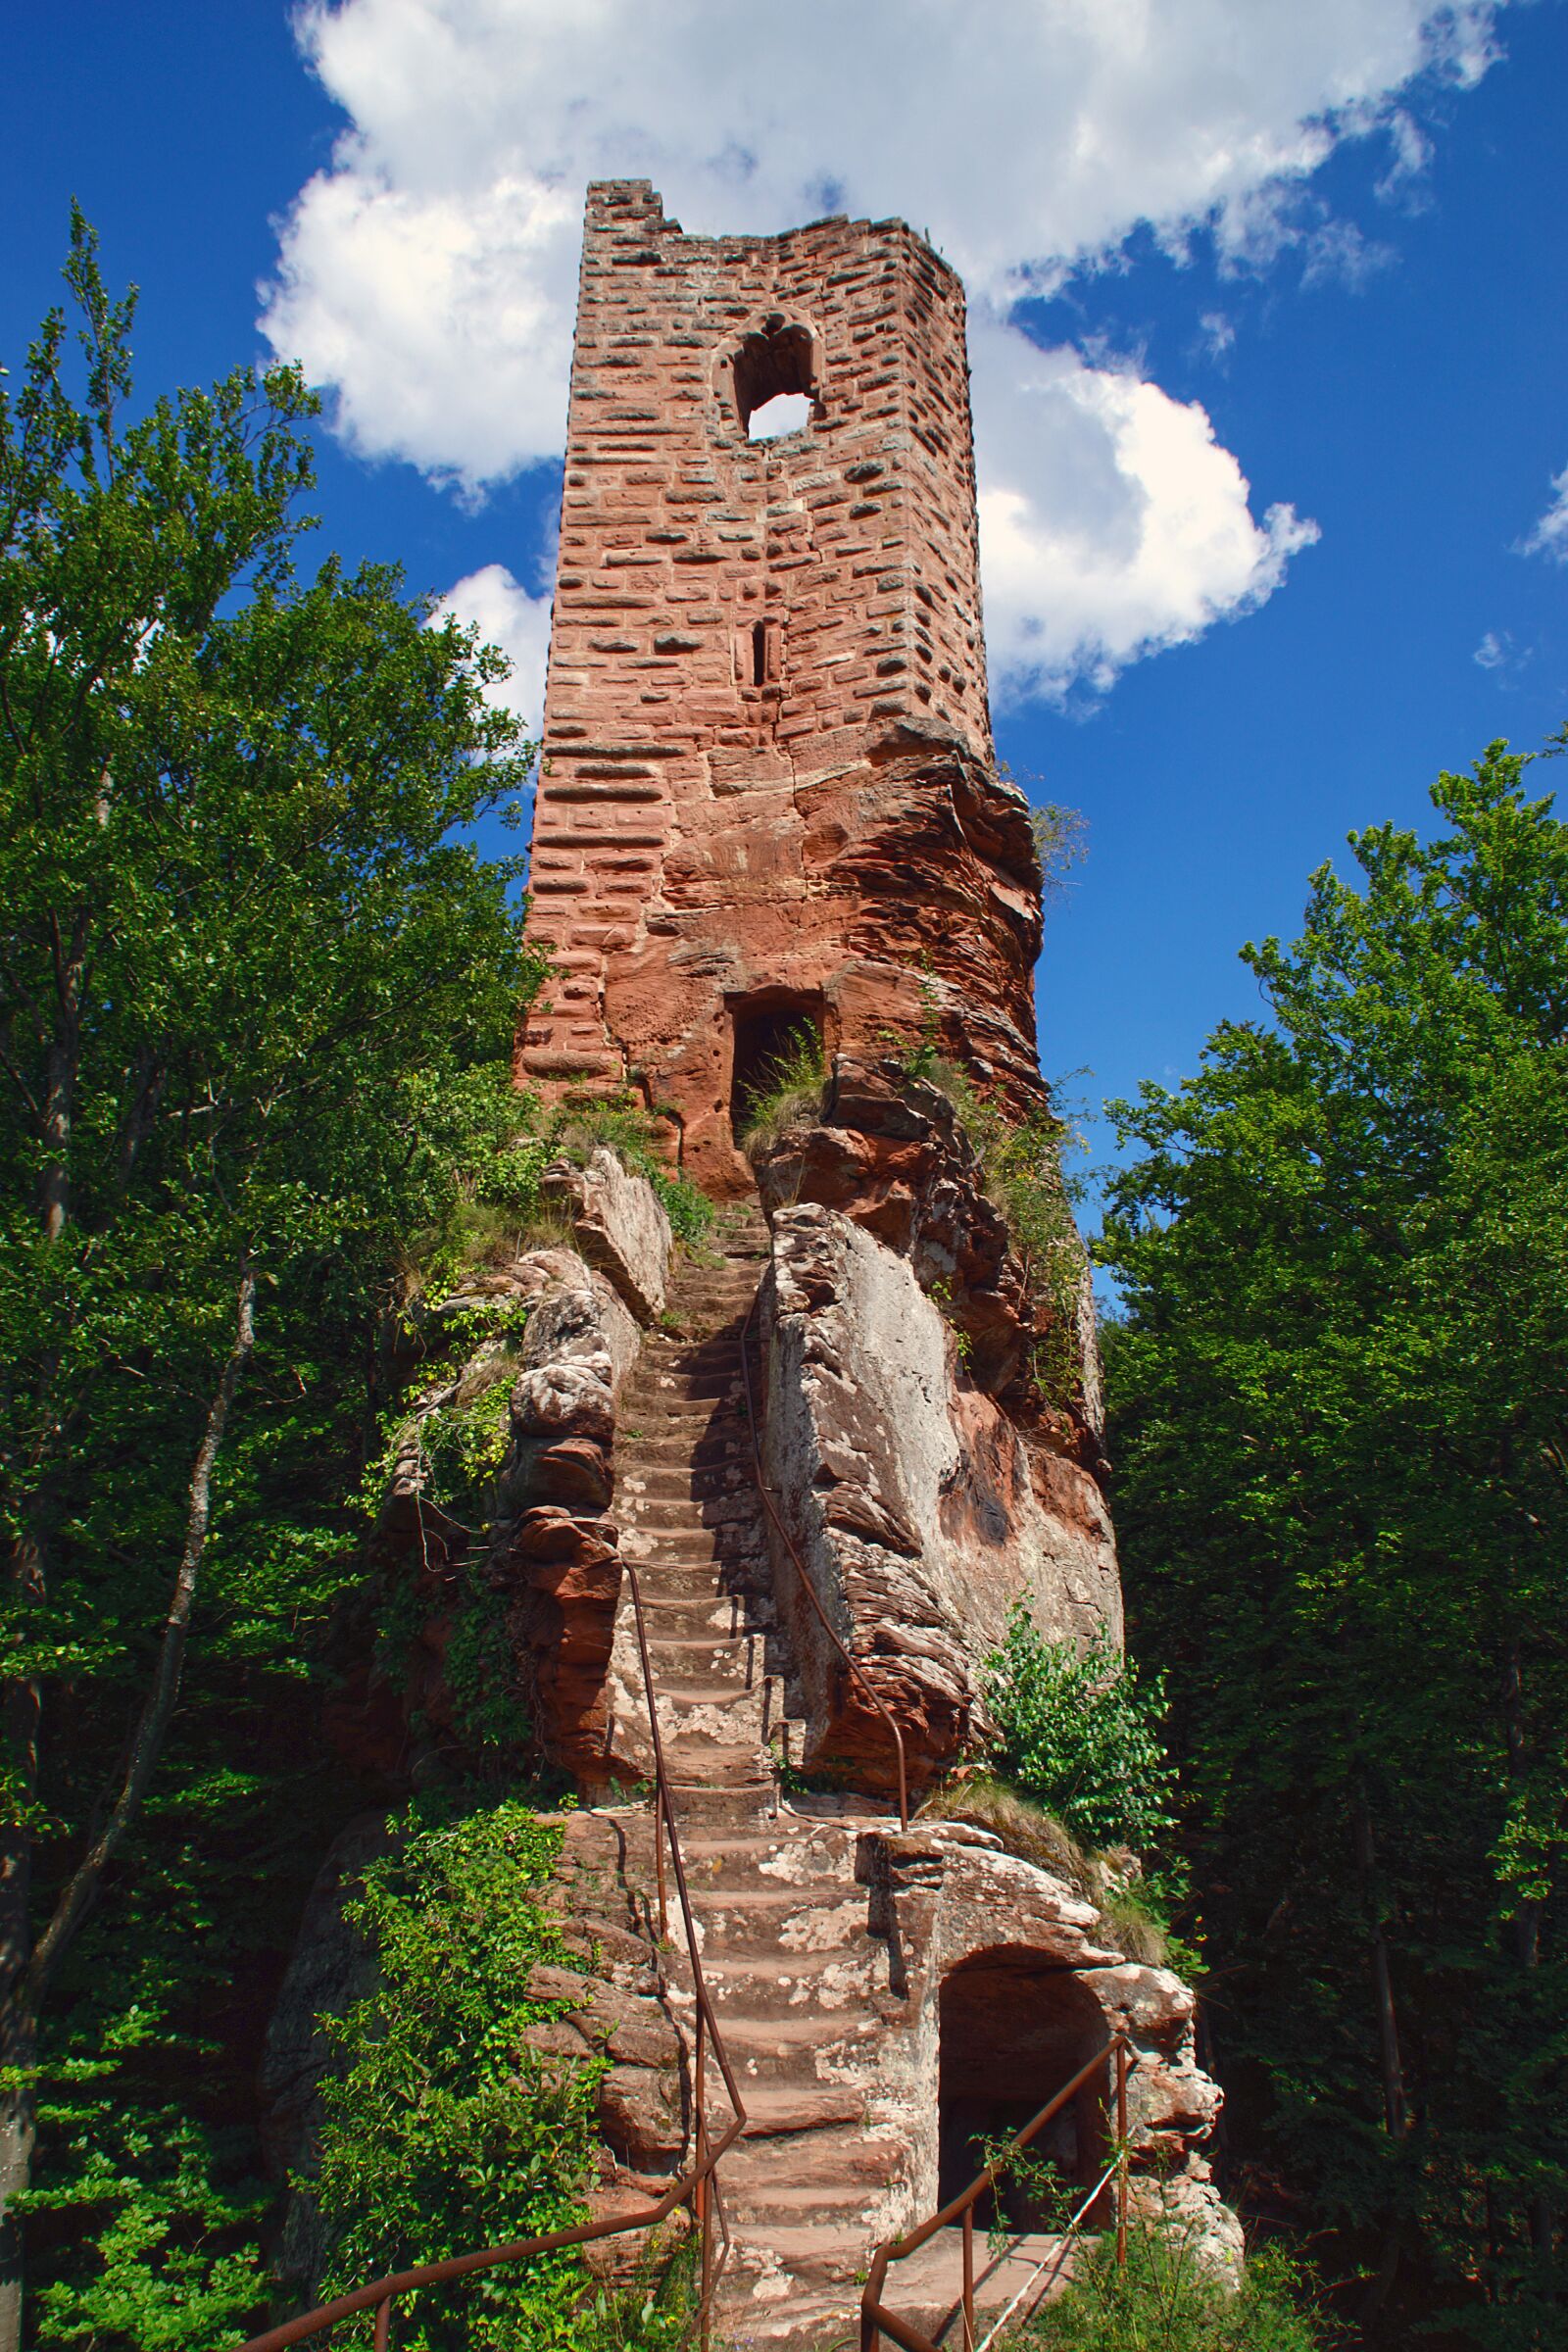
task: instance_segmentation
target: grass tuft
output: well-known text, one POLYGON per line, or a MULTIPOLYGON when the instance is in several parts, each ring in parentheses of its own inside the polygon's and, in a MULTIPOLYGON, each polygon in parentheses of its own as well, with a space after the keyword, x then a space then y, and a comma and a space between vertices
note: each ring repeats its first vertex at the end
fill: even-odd
POLYGON ((746 1105, 748 1121, 742 1140, 742 1149, 754 1163, 771 1150, 790 1127, 819 1116, 828 1072, 824 1042, 813 1028, 802 1023, 764 1066, 746 1105))
POLYGON ((1001 1838, 1004 1850, 1061 1879, 1101 1911, 1109 1929, 1108 1938, 1129 1960, 1149 1967, 1167 1963, 1168 1943, 1161 1924, 1136 1890, 1119 1876, 1110 1857, 1094 1853, 1079 1842, 1058 1819, 1002 1778, 978 1773, 940 1786, 919 1808, 919 1819, 957 1821, 990 1831, 1001 1838))

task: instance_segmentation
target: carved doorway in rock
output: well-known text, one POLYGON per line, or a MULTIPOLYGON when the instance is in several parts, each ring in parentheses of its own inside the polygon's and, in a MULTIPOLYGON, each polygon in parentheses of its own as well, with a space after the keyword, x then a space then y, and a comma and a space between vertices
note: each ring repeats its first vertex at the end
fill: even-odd
MULTIPOLYGON (((1008 1945, 973 1953, 943 1979, 940 1997, 939 2201, 945 2204, 962 2190, 1000 2143, 1013 2136, 1106 2042, 1105 2017, 1099 2003, 1073 1973, 1029 1947, 1008 1945)), ((1095 2077, 1031 2144, 1060 2183, 1091 2186, 1104 2166, 1107 2083, 1095 2077)), ((1051 2230, 1058 2225, 1057 2200, 1029 2168, 1005 2180, 977 2207, 977 2223, 989 2229, 998 2217, 1012 2230, 1051 2230)))
POLYGON ((732 1049, 729 1115, 737 1149, 753 1120, 755 1102, 775 1082, 778 1064, 805 1032, 819 1042, 823 1035, 823 1007, 821 995, 768 988, 729 1002, 732 1049))

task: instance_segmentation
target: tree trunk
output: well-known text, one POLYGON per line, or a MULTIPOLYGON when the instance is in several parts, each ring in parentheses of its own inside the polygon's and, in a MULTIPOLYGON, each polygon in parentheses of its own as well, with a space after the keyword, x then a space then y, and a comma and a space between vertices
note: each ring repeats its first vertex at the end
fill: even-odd
POLYGON ((68 1882, 33 1953, 26 1978, 34 2010, 40 2008, 63 1957, 95 1900, 106 1867, 134 1820, 162 1748, 178 1696, 189 1623, 210 1519, 211 1480, 232 1402, 254 1347, 255 1275, 247 1269, 239 1285, 234 1341, 212 1403, 189 1488, 185 1541, 171 1598, 152 1683, 131 1741, 122 1781, 105 1826, 68 1882))
MULTIPOLYGON (((36 1788, 41 1692, 37 1677, 25 1674, 7 1681, 3 1704, 6 1772, 10 1785, 9 1817, 0 1836, 0 2352, 16 2352, 21 2332, 23 2278, 21 2226, 10 2205, 15 2192, 28 2183, 34 2133, 35 2033, 24 1984, 30 1955, 32 1816, 36 1788)), ((42 1597, 45 1578, 44 1547, 35 1527, 19 1538, 12 1554, 11 1593, 23 1616, 42 1597)))
MULTIPOLYGON (((1510 1779, 1516 1787, 1525 1783, 1528 1767, 1521 1649, 1517 1640, 1511 1642, 1505 1658, 1502 1696, 1503 1721, 1510 1779)), ((1528 2216, 1530 2243, 1542 2270, 1543 2281, 1548 2280, 1555 2248, 1556 2211, 1550 2199, 1543 2193, 1530 2202, 1528 2216)), ((1513 1922, 1516 1955, 1522 1972, 1534 1972, 1540 1965, 1541 1904, 1529 1899, 1519 1899, 1513 1922)), ((1544 2283, 1543 2294, 1549 2294, 1549 2287, 1544 2283)))
POLYGON ((46 1055, 42 1128, 44 1162, 40 1187, 40 1213, 46 1238, 53 1243, 63 1237, 70 1211, 70 1156, 80 1051, 80 991, 88 932, 87 910, 80 909, 75 919, 69 944, 62 942, 57 922, 54 926, 53 953, 57 1006, 46 1055))
POLYGON ((1408 2130, 1408 2111, 1399 2048, 1397 2020, 1388 1944, 1375 1889, 1375 1846, 1370 1809, 1364 1793, 1357 1798, 1354 1827, 1357 1861, 1369 1925, 1386 2129, 1391 2139, 1401 2141, 1408 2130))
MULTIPOLYGON (((164 1743, 178 1697, 188 1629, 211 1514, 211 1480, 234 1397, 253 1351, 255 1277, 247 1268, 239 1284, 233 1343, 212 1400, 189 1486, 186 1532, 148 1694, 135 1730, 122 1781, 104 1828, 72 1875, 37 1944, 29 1949, 30 1802, 36 1777, 38 1693, 35 1682, 15 1681, 6 1693, 6 1726, 19 1820, 0 1845, 0 2063, 6 2071, 0 2078, 0 2352, 20 2352, 23 2314, 22 2228, 12 2200, 29 2185, 35 2134, 34 2074, 39 2015, 58 1968, 96 1898, 107 1866, 134 1820, 164 1743)), ((18 1582, 30 1572, 41 1579, 41 1555, 34 1546, 18 1545, 18 1582)))

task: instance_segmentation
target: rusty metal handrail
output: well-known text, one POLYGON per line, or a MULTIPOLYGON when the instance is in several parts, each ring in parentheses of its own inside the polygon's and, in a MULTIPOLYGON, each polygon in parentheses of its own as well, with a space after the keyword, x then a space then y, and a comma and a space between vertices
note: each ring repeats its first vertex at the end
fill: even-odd
POLYGON ((1111 2058, 1116 2064, 1117 2153, 1111 2165, 1074 2216, 1063 2238, 1063 2247, 1114 2172, 1117 2179, 1117 2263, 1125 2266, 1127 2242, 1127 2079, 1139 2061, 1124 2032, 1117 2030, 1103 2046, 1023 2128, 963 2190, 906 2236, 883 2241, 873 2256, 860 2303, 860 2352, 878 2352, 882 2333, 891 2336, 904 2352, 940 2352, 930 2338, 885 2306, 882 2299, 889 2266, 912 2255, 940 2230, 961 2218, 963 2235, 962 2260, 963 2352, 975 2352, 973 2209, 1008 2163, 1111 2058))
POLYGON ((362 2311, 375 2309, 374 2352, 388 2352, 392 2307, 402 2295, 482 2271, 662 2224, 679 2205, 691 2201, 702 2234, 702 2276, 699 2320, 701 2345, 707 2352, 712 2297, 730 2251, 731 2240, 715 2168, 744 2129, 747 2118, 706 1984, 674 1810, 665 1770, 640 1584, 633 1563, 622 1560, 633 1603, 655 1763, 656 1814, 655 1845, 661 1935, 668 1933, 662 1826, 669 1846, 694 1985, 697 2024, 693 2067, 693 2106, 696 2163, 655 2204, 643 2211, 474 2251, 383 2277, 248 2340, 238 2352, 279 2352, 362 2311), (710 2042, 734 2117, 717 2141, 710 2144, 705 2108, 705 2059, 710 2042), (716 2266, 711 2255, 715 2218, 723 2244, 716 2266))
POLYGON ((861 1662, 857 1660, 832 1624, 823 1603, 775 1504, 763 1469, 750 1365, 750 1342, 757 1309, 755 1295, 741 1330, 741 1362, 748 1421, 759 1494, 821 1625, 851 1673, 889 1728, 896 1749, 901 1830, 908 1831, 909 1819, 905 1743, 896 1718, 874 1688, 861 1662))

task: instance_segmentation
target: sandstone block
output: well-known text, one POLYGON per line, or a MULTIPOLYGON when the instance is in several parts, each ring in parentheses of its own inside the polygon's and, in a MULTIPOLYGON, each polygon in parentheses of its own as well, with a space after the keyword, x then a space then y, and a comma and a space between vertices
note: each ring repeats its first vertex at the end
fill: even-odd
POLYGON ((667 1217, 647 1178, 630 1174, 612 1151, 599 1146, 583 1169, 559 1160, 546 1171, 542 1190, 568 1209, 578 1246, 589 1262, 604 1274, 639 1323, 656 1322, 664 1307, 672 1236, 667 1217))

